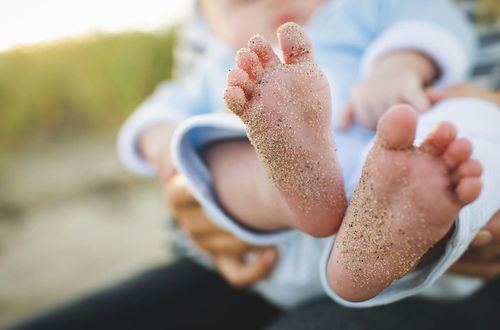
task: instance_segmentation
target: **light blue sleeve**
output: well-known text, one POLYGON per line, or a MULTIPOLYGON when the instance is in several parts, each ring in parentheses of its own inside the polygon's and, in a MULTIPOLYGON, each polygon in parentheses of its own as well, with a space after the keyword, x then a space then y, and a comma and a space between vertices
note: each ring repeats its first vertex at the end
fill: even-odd
POLYGON ((473 27, 468 20, 465 14, 450 0, 378 0, 384 4, 383 13, 388 16, 388 21, 385 25, 385 28, 398 23, 410 21, 420 21, 430 23, 443 28, 453 35, 465 49, 471 59, 477 49, 477 41, 473 27))
POLYGON ((451 0, 379 0, 357 1, 353 0, 350 5, 355 7, 354 2, 358 2, 356 7, 367 13, 363 17, 368 17, 367 22, 373 34, 373 39, 364 56, 361 70, 364 74, 368 73, 373 65, 381 56, 395 50, 408 49, 421 51, 433 59, 441 70, 441 78, 438 84, 445 85, 459 83, 466 79, 471 67, 477 46, 477 41, 472 27, 464 14, 451 0), (370 15, 369 11, 373 11, 377 15, 370 15))
POLYGON ((118 137, 117 145, 118 154, 122 162, 128 169, 137 174, 148 176, 154 175, 155 171, 152 165, 143 158, 137 151, 136 145, 139 137, 145 129, 161 122, 167 122, 175 124, 179 123, 186 119, 195 115, 211 112, 216 110, 214 102, 214 97, 209 79, 211 75, 209 71, 201 68, 192 71, 197 73, 189 75, 185 78, 164 82, 157 87, 153 94, 140 104, 134 112, 121 127, 118 137))
POLYGON ((199 74, 193 74, 186 77, 161 83, 150 96, 143 101, 136 111, 141 111, 148 108, 153 108, 157 110, 166 112, 166 116, 173 121, 181 121, 195 115, 206 113, 213 111, 211 104, 210 84, 208 80, 209 73, 203 72, 199 74))

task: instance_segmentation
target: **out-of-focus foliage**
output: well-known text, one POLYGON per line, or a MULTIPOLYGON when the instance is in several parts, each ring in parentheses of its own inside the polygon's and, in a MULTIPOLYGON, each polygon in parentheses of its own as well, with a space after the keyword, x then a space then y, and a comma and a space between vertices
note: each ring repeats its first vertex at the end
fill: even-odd
POLYGON ((489 22, 500 22, 500 1, 498 0, 478 0, 479 4, 479 17, 480 21, 489 22))
POLYGON ((28 46, 0 53, 0 150, 10 150, 29 138, 60 136, 60 133, 105 130, 115 129, 146 96, 151 93, 155 86, 161 81, 171 77, 173 61, 173 49, 175 42, 175 28, 156 33, 147 33, 133 32, 117 34, 100 34, 79 39, 67 40, 41 46, 28 46))

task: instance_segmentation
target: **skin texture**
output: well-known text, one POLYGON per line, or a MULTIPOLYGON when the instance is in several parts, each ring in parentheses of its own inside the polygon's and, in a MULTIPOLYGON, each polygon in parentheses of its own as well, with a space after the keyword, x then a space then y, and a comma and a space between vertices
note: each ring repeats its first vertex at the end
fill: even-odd
MULTIPOLYGON (((272 272, 279 257, 275 247, 258 247, 245 242, 218 227, 214 226, 204 213, 202 208, 187 189, 185 178, 178 174, 165 185, 166 201, 175 214, 179 225, 193 240, 197 246, 210 256, 214 260, 218 260, 215 264, 222 276, 232 285, 236 287, 246 287, 254 284, 265 278, 272 272), (245 260, 244 255, 261 249, 262 253, 255 254, 255 259, 245 260), (270 251, 271 257, 269 262, 263 251, 270 251)), ((478 234, 478 238, 472 243, 470 248, 456 264, 450 268, 450 272, 461 275, 482 278, 486 280, 492 280, 500 276, 500 213, 497 213, 483 229, 483 234, 478 234), (489 239, 479 238, 484 235, 490 237, 489 239)))
MULTIPOLYGON (((170 141, 172 133, 176 125, 171 122, 150 127, 143 132, 138 141, 138 152, 154 165, 167 193, 167 202, 171 207, 178 219, 183 219, 179 224, 193 239, 199 247, 212 256, 216 266, 229 283, 239 287, 252 284, 268 275, 272 270, 277 259, 277 251, 275 247, 258 248, 242 241, 221 229, 213 226, 203 212, 201 207, 187 191, 184 180, 175 170, 170 157, 170 141), (252 260, 244 257, 249 253, 253 254, 252 260), (210 231, 210 235, 205 234, 210 231)), ((325 0, 258 0, 254 1, 234 0, 200 0, 200 9, 214 34, 226 42, 235 49, 245 46, 248 39, 257 32, 268 37, 271 41, 276 42, 275 28, 287 21, 295 21, 304 24, 308 19, 325 0)))
POLYGON ((495 91, 483 88, 478 87, 468 84, 464 84, 462 85, 457 85, 449 88, 441 89, 431 89, 427 90, 427 95, 430 101, 434 104, 448 98, 459 97, 473 97, 478 98, 494 103, 500 107, 500 91, 495 91))
POLYGON ((429 134, 420 147, 413 147, 418 114, 411 107, 404 105, 395 105, 380 120, 377 131, 377 137, 365 163, 360 181, 351 199, 328 264, 328 279, 334 291, 346 300, 359 301, 370 299, 392 283, 414 269, 422 256, 448 233, 460 209, 477 198, 481 189, 480 175, 482 171, 481 164, 476 160, 469 158, 472 152, 471 143, 466 139, 457 139, 455 126, 447 122, 442 122, 429 134))
MULTIPOLYGON (((243 242, 232 235, 219 228, 211 226, 211 222, 204 214, 200 206, 189 193, 185 185, 185 181, 179 174, 175 175, 175 171, 170 160, 169 145, 173 124, 151 126, 141 135, 138 145, 138 151, 156 167, 168 197, 167 202, 179 217, 185 220, 179 223, 198 245, 215 260, 219 255, 230 256, 231 262, 217 262, 216 265, 223 276, 231 283, 237 286, 247 286, 257 282, 271 272, 274 266, 274 262, 265 262, 264 254, 257 254, 253 262, 241 262, 243 256, 248 252, 253 252, 257 247, 243 242), (210 240, 205 240, 207 236, 218 237, 210 240), (232 251, 239 251, 235 254, 231 254, 232 251), (172 183, 174 188, 170 188, 172 183)), ((451 269, 458 274, 490 278, 498 276, 500 269, 500 265, 498 249, 500 242, 500 226, 488 227, 484 229, 489 232, 493 232, 491 241, 480 247, 476 246, 470 249, 480 260, 462 259, 451 269)), ((231 36, 226 32, 238 30, 237 25, 221 27, 217 18, 224 13, 220 8, 208 13, 206 8, 202 8, 205 16, 213 16, 208 20, 212 30, 222 39, 229 42, 236 49, 244 46, 249 37, 257 31, 272 41, 275 41, 274 28, 282 22, 273 26, 255 21, 262 30, 247 31, 236 36, 231 36)), ((500 97, 498 93, 479 89, 468 85, 463 85, 443 92, 429 91, 429 99, 434 103, 448 97, 463 96, 470 96, 483 97, 499 104, 500 97)), ((235 23, 247 21, 250 16, 262 17, 262 12, 259 8, 252 11, 241 11, 240 19, 233 21, 235 23)), ((312 13, 316 8, 303 9, 299 8, 298 13, 312 13)), ((219 1, 203 0, 202 2, 218 6, 219 1)), ((317 6, 323 1, 312 2, 304 1, 305 3, 317 6)), ((228 4, 224 2, 225 12, 229 10, 228 4)), ((294 19, 300 23, 307 18, 294 19)), ((274 17, 268 21, 277 21, 279 17, 274 17)), ((500 216, 496 216, 496 223, 500 223, 500 216)), ((271 251, 276 251, 274 247, 267 247, 271 251)), ((279 11, 265 11, 277 13, 279 11)))
MULTIPOLYGON (((242 287, 254 284, 267 276, 273 269, 278 256, 275 247, 265 247, 262 251, 271 251, 270 263, 264 253, 255 254, 255 258, 250 260, 243 257, 248 253, 252 253, 260 248, 247 243, 240 240, 233 235, 213 225, 204 213, 201 207, 187 189, 185 180, 180 174, 176 175, 170 160, 168 148, 172 125, 165 124, 152 126, 142 134, 139 145, 143 155, 158 168, 158 173, 168 173, 162 176, 166 193, 166 202, 175 213, 177 219, 182 219, 179 224, 198 246, 215 260, 216 267, 229 283, 237 287, 242 287), (164 172, 160 169, 169 169, 164 172), (163 136, 169 137, 164 140, 163 136)), ((451 267, 449 271, 456 274, 492 280, 500 276, 500 213, 497 213, 479 233, 464 256, 451 267)), ((470 96, 477 97, 484 97, 493 102, 499 93, 467 85, 461 85, 448 89, 435 91, 429 91, 431 100, 438 102, 448 97, 470 96)))
MULTIPOLYGON (((248 136, 268 177, 253 174, 251 185, 245 185, 246 191, 240 185, 232 187, 222 181, 232 181, 231 176, 215 175, 215 187, 221 204, 227 209, 234 205, 237 194, 246 194, 247 198, 239 198, 238 208, 232 208, 232 215, 251 228, 266 230, 284 228, 297 228, 311 235, 321 237, 331 235, 337 231, 346 207, 342 173, 336 156, 331 125, 331 107, 330 88, 326 77, 313 60, 311 44, 300 26, 294 23, 287 23, 278 28, 278 36, 285 63, 280 61, 268 42, 261 36, 255 36, 249 41, 248 48, 242 49, 236 55, 237 68, 230 71, 224 97, 227 107, 241 119, 246 126, 248 136), (264 200, 285 201, 285 208, 280 202, 267 204, 271 214, 288 213, 287 217, 270 217, 264 222, 257 216, 261 203, 254 203, 259 199, 254 197, 261 186, 266 186, 270 180, 276 190, 267 190, 264 200), (239 206, 249 203, 253 205, 248 208, 239 206), (276 206, 285 211, 276 213, 276 206), (254 212, 242 212, 244 208, 254 212)), ((241 158, 240 167, 251 163, 254 158, 246 158, 242 156, 236 158, 234 164, 241 158)), ((215 174, 220 171, 217 163, 208 161, 215 174)), ((224 173, 236 170, 231 166, 224 166, 224 173)), ((256 174, 250 167, 246 169, 240 173, 256 174)), ((224 158, 225 154, 221 152, 219 158, 224 158)))

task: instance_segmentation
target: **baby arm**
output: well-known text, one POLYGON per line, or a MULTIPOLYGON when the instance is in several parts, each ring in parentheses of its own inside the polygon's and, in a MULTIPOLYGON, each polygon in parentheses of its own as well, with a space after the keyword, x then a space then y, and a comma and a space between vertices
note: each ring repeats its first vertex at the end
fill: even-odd
MULTIPOLYGON (((476 40, 470 25, 452 1, 446 0, 395 1, 374 0, 370 2, 378 7, 370 8, 378 13, 373 28, 375 38, 370 40, 363 55, 360 72, 363 80, 353 91, 344 116, 342 126, 346 129, 355 118, 364 128, 374 129, 378 119, 385 109, 397 102, 408 103, 420 112, 429 107, 429 100, 423 95, 422 88, 427 84, 445 86, 460 83, 466 78, 475 49, 476 40), (403 60, 397 59, 404 54, 403 60), (420 74, 415 76, 415 71, 420 74)), ((357 10, 352 4, 353 10, 357 10)))
POLYGON ((416 51, 400 50, 387 54, 376 63, 370 75, 355 88, 347 105, 343 118, 342 127, 346 130, 354 119, 366 129, 374 129, 383 113, 391 106, 398 103, 408 103, 420 112, 426 111, 430 105, 424 90, 425 86, 435 81, 439 74, 439 70, 432 60, 424 54, 416 51))
POLYGON ((177 124, 166 122, 162 122, 151 126, 144 130, 138 139, 137 146, 140 155, 141 155, 155 167, 158 176, 165 181, 168 181, 175 173, 175 169, 171 159, 170 144, 172 136, 177 124))

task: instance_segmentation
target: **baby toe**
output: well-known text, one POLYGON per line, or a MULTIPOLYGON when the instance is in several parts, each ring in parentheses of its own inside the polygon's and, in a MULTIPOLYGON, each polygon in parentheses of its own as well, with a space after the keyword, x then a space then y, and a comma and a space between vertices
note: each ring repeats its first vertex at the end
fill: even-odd
POLYGON ((460 165, 459 166, 455 172, 455 175, 460 178, 471 177, 480 177, 482 173, 482 166, 480 162, 476 159, 468 159, 460 165))
POLYGON ((469 204, 475 200, 479 195, 482 188, 482 184, 479 178, 471 177, 467 177, 460 180, 455 190, 456 196, 459 202, 463 205, 469 204))
POLYGON ((461 164, 471 157, 472 151, 472 144, 468 139, 464 138, 459 138, 450 143, 447 149, 443 153, 442 157, 446 166, 450 171, 454 171, 461 164))
POLYGON ((422 151, 430 154, 434 156, 438 156, 442 155, 451 143, 456 139, 457 131, 455 126, 449 122, 444 121, 438 124, 434 129, 425 139, 423 143, 419 147, 422 151))
POLYGON ((245 94, 242 88, 235 86, 230 86, 225 89, 224 94, 224 100, 228 109, 240 117, 244 112, 247 101, 245 94))
POLYGON ((262 76, 263 72, 263 68, 256 53, 246 48, 242 48, 237 52, 236 57, 236 63, 239 68, 245 71, 248 75, 250 79, 255 80, 262 76))
POLYGON ((240 87, 244 92, 247 98, 251 98, 253 90, 254 84, 250 79, 246 71, 243 70, 238 68, 235 68, 230 70, 227 77, 228 85, 229 87, 234 86, 240 87))

